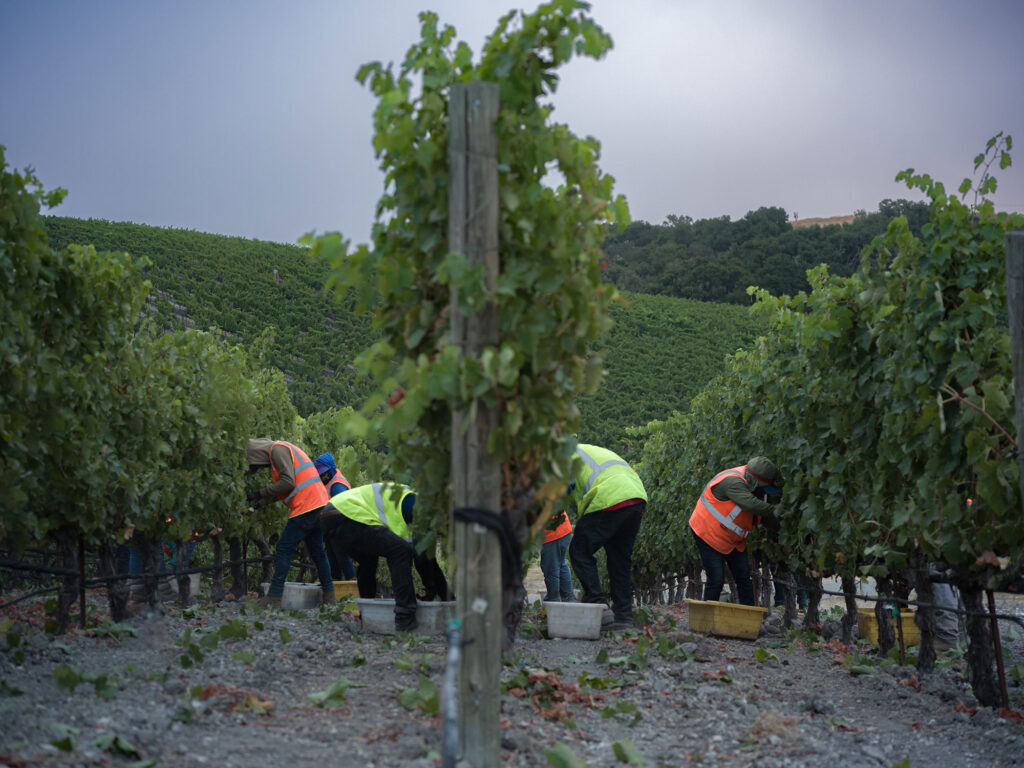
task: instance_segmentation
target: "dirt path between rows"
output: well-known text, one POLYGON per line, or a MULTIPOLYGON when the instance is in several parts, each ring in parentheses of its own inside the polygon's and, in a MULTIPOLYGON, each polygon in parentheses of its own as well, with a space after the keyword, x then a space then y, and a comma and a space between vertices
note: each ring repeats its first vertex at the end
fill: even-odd
MULTIPOLYGON (((436 688, 442 684, 446 654, 445 637, 413 634, 397 637, 365 634, 353 612, 342 607, 301 612, 266 612, 250 601, 144 611, 122 625, 102 624, 102 595, 90 597, 98 629, 57 638, 43 633, 44 603, 27 601, 0 613, 7 642, 0 639, 0 766, 266 766, 438 766, 442 748, 436 688)), ((964 679, 961 651, 941 655, 939 672, 922 679, 913 668, 875 660, 869 646, 846 647, 797 630, 749 642, 690 633, 685 605, 642 610, 637 631, 592 640, 546 639, 540 605, 532 605, 502 672, 502 766, 616 766, 629 759, 646 766, 1024 766, 1024 725, 1011 713, 977 707, 964 679)), ((1004 634, 1008 670, 1024 663, 1024 638, 1007 627, 1004 634)), ((1024 710, 1024 693, 1018 681, 1010 680, 1011 707, 1024 710)))

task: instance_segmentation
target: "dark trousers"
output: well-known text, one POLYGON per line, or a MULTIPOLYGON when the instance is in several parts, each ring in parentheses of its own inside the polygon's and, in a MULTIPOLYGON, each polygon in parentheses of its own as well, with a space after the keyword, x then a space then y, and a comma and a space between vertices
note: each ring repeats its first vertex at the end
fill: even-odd
MULTIPOLYGON (((770 570, 773 580, 773 584, 775 591, 774 606, 784 606, 786 598, 786 587, 784 583, 777 578, 780 567, 772 563, 770 570)), ((808 601, 807 591, 804 588, 797 574, 790 572, 790 577, 796 585, 798 589, 797 594, 797 605, 802 609, 806 609, 808 601)))
POLYGON ((323 592, 333 592, 334 588, 329 564, 324 549, 324 542, 319 523, 322 507, 290 518, 276 545, 275 569, 271 582, 268 595, 274 597, 282 596, 288 571, 290 567, 292 554, 301 542, 305 542, 311 559, 317 570, 323 592))
POLYGON ((736 550, 724 555, 713 548, 691 530, 700 555, 707 580, 704 587, 703 600, 718 601, 724 584, 724 568, 727 564, 737 587, 739 602, 745 605, 755 605, 755 601, 747 553, 736 550))
POLYGON ((431 557, 427 552, 414 554, 415 568, 423 583, 425 592, 421 599, 428 602, 438 598, 443 601, 450 601, 454 599, 446 578, 435 557, 431 557))
POLYGON ((375 599, 377 589, 376 571, 379 557, 384 557, 387 561, 395 597, 396 627, 400 630, 415 620, 417 604, 413 586, 412 571, 414 552, 412 545, 382 525, 369 525, 355 521, 342 514, 333 514, 321 519, 321 526, 328 546, 349 556, 356 564, 356 576, 360 597, 366 599, 375 599))
POLYGON ((351 580, 355 578, 355 570, 350 558, 343 552, 335 548, 327 547, 326 552, 329 561, 333 579, 338 580, 351 580))
POLYGON ((601 586, 595 554, 600 549, 605 549, 612 603, 612 609, 616 619, 623 620, 632 619, 631 560, 633 546, 641 524, 646 504, 642 501, 623 508, 590 512, 580 517, 573 534, 568 553, 572 568, 582 587, 582 603, 608 603, 601 586))

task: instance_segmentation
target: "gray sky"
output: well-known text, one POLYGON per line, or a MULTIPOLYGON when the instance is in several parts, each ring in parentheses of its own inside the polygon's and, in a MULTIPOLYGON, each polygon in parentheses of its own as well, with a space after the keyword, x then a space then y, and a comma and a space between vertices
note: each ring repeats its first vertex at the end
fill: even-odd
MULTIPOLYGON (((477 54, 501 15, 511 8, 536 8, 506 0, 173 0, 0 0, 0 144, 6 145, 8 165, 34 167, 45 186, 70 190, 56 214, 169 226, 291 243, 307 231, 340 231, 355 242, 366 242, 383 181, 371 148, 373 97, 353 79, 360 65, 374 60, 399 62, 419 36, 418 10, 435 10, 477 54)), ((662 223, 669 214, 737 218, 761 206, 780 206, 802 218, 875 210, 881 198, 916 197, 893 179, 906 166, 930 173, 955 190, 989 137, 1003 129, 1024 145, 1024 3, 1016 0, 858 0, 844 3, 819 0, 593 0, 591 14, 616 43, 602 61, 574 60, 562 69, 553 118, 602 142, 601 165, 628 199, 634 220, 662 223)), ((1017 153, 1015 167, 1001 173, 997 207, 1024 211, 1024 154, 1017 153)))

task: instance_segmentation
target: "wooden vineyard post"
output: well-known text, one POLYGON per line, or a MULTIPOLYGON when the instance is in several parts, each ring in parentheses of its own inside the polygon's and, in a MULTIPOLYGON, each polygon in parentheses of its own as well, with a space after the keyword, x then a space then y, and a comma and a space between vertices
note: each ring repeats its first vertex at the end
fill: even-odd
POLYGON ((1012 368, 1014 380, 1015 412, 1017 428, 1016 435, 1018 451, 1019 480, 1021 487, 1022 502, 1021 515, 1024 522, 1024 230, 1017 230, 1006 234, 1006 257, 1008 318, 1011 344, 1012 368))
MULTIPOLYGON (((487 768, 500 764, 500 732, 499 725, 502 622, 501 551, 497 532, 481 524, 455 521, 454 527, 456 547, 456 591, 464 641, 459 668, 459 745, 462 758, 476 768, 487 768)), ((490 292, 496 289, 499 262, 498 245, 498 171, 496 119, 499 101, 497 84, 476 82, 453 85, 449 108, 449 212, 448 227, 449 251, 466 255, 470 267, 483 264, 485 285, 490 292)), ((453 413, 451 455, 454 508, 474 508, 501 513, 501 478, 499 462, 488 452, 489 435, 500 419, 498 409, 479 400, 469 410, 453 413)), ((494 301, 467 316, 459 312, 456 288, 451 293, 452 343, 460 347, 463 355, 479 356, 484 347, 499 345, 498 315, 494 301)))

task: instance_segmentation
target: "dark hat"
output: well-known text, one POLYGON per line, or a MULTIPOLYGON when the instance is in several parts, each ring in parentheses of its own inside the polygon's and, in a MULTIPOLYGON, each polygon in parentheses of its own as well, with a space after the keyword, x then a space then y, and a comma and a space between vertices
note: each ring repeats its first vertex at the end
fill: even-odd
POLYGON ((747 469, 756 480, 762 485, 767 485, 782 486, 782 481, 777 468, 771 460, 764 456, 757 456, 749 460, 747 464, 747 469))

